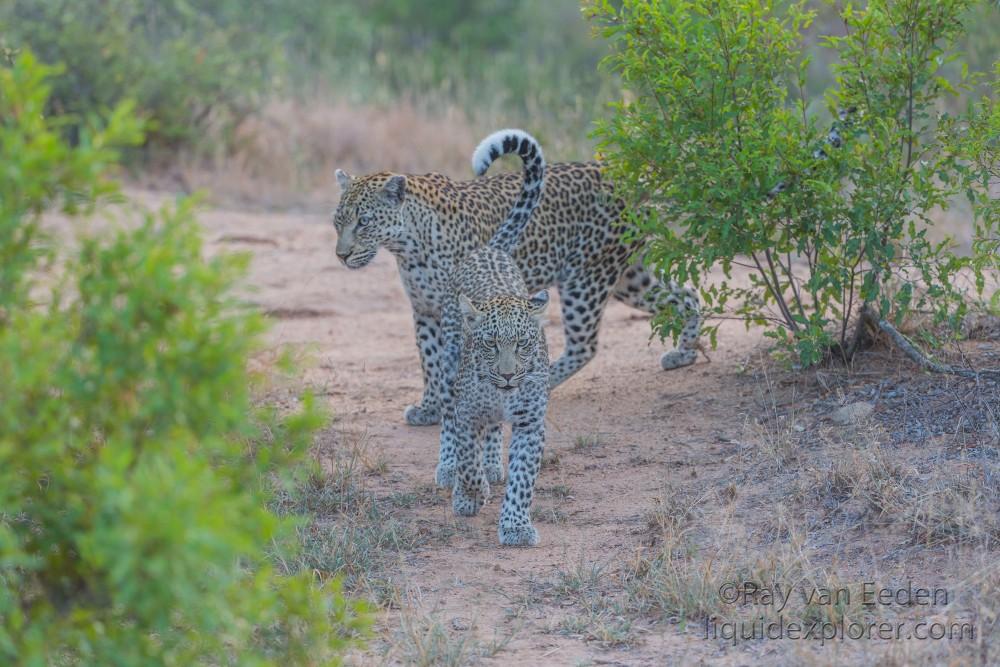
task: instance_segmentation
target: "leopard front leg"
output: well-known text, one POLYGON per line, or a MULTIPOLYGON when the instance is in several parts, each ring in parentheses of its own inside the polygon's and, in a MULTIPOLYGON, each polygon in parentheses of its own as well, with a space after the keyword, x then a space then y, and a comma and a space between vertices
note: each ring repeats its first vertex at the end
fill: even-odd
POLYGON ((539 471, 544 443, 544 424, 545 404, 543 399, 540 407, 536 406, 529 414, 515 422, 512 429, 512 437, 509 454, 509 464, 508 481, 500 515, 498 533, 500 544, 506 546, 536 546, 539 542, 539 535, 531 521, 531 506, 535 482, 539 471))
POLYGON ((443 339, 441 323, 432 315, 414 313, 414 322, 418 349, 420 354, 424 385, 424 391, 420 404, 407 406, 404 412, 404 418, 409 425, 422 426, 437 424, 441 418, 442 406, 445 400, 447 373, 450 361, 449 356, 450 352, 443 339))
POLYGON ((446 406, 441 429, 439 449, 439 460, 435 472, 435 482, 439 488, 453 489, 455 481, 456 456, 458 437, 457 432, 459 428, 451 406, 446 406))
POLYGON ((481 426, 474 428, 470 427, 467 420, 455 434, 455 457, 456 465, 452 499, 453 509, 456 514, 462 516, 475 516, 490 496, 490 489, 483 463, 482 451, 487 429, 481 426))
MULTIPOLYGON (((455 434, 456 427, 454 417, 447 408, 442 423, 439 452, 439 460, 435 472, 435 482, 438 487, 450 489, 454 486, 456 467, 457 440, 455 434)), ((504 473, 502 462, 503 431, 500 423, 486 429, 483 451, 483 465, 487 481, 491 483, 497 483, 504 481, 504 473)))
POLYGON ((484 450, 484 466, 487 479, 490 483, 497 483, 504 481, 504 471, 502 463, 503 430, 502 425, 497 424, 487 429, 484 450))
POLYGON ((549 375, 549 386, 553 389, 573 375, 593 358, 597 351, 598 329, 610 292, 609 280, 601 267, 583 267, 573 270, 559 285, 559 290, 564 331, 565 345, 562 355, 552 364, 549 375))

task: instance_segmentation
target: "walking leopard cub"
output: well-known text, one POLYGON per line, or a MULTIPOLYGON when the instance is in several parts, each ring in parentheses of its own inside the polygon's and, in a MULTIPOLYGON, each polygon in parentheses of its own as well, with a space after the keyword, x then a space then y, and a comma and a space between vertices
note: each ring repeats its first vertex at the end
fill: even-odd
POLYGON ((512 430, 507 486, 499 518, 498 534, 501 545, 515 546, 536 545, 540 538, 529 517, 534 485, 539 470, 544 440, 544 425, 549 389, 549 359, 541 320, 549 297, 544 290, 531 297, 512 254, 538 202, 543 187, 545 166, 540 146, 530 135, 518 130, 504 130, 489 136, 481 146, 488 146, 485 168, 502 154, 517 153, 524 163, 524 181, 521 194, 508 216, 486 246, 472 252, 455 273, 442 320, 446 345, 457 347, 458 369, 444 411, 441 438, 441 456, 437 472, 438 482, 451 483, 454 513, 468 517, 477 514, 490 495, 490 483, 503 480, 500 423, 510 421, 512 430))

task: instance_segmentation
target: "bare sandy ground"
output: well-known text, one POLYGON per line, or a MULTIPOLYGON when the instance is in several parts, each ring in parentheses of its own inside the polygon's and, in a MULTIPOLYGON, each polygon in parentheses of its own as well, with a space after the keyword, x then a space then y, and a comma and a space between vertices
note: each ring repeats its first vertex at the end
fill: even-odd
MULTIPOLYGON (((710 364, 703 357, 693 367, 665 373, 657 361, 665 347, 651 337, 647 318, 620 303, 611 303, 602 325, 598 357, 553 394, 547 421, 546 461, 537 484, 541 546, 527 549, 499 548, 495 532, 501 488, 479 516, 467 520, 452 516, 448 493, 432 491, 439 428, 405 426, 402 409, 420 396, 421 377, 407 300, 400 285, 394 260, 384 251, 368 268, 350 272, 334 256, 335 233, 324 218, 209 211, 201 216, 213 246, 253 252, 250 298, 276 319, 269 337, 273 343, 305 346, 312 361, 305 381, 327 400, 340 432, 367 434, 369 451, 388 462, 387 470, 371 482, 379 493, 419 493, 421 501, 403 515, 426 530, 450 535, 406 554, 395 581, 409 602, 460 631, 473 630, 482 641, 508 641, 493 660, 498 664, 554 665, 597 664, 681 664, 696 656, 708 658, 718 651, 692 631, 690 641, 679 640, 676 629, 647 628, 640 647, 612 650, 552 631, 557 620, 543 603, 520 615, 517 601, 534 583, 551 578, 559 571, 591 564, 612 568, 635 553, 645 532, 646 516, 665 486, 705 475, 731 452, 751 388, 739 388, 735 371, 758 341, 735 324, 724 326, 710 364)), ((553 358, 562 346, 558 304, 551 304, 548 332, 553 358)))
MULTIPOLYGON (((326 217, 208 210, 201 212, 210 251, 247 251, 253 254, 246 295, 274 319, 268 342, 304 350, 303 382, 327 403, 335 421, 316 449, 322 465, 351 443, 363 440, 375 464, 363 484, 380 497, 407 498, 392 514, 420 536, 415 547, 400 554, 388 573, 396 602, 380 613, 377 634, 366 653, 353 656, 354 664, 445 664, 445 658, 413 647, 413 636, 442 633, 456 664, 587 665, 709 665, 776 664, 775 651, 781 651, 781 664, 857 664, 833 647, 822 652, 824 663, 794 657, 812 650, 800 645, 759 642, 733 647, 726 642, 706 639, 703 627, 681 627, 675 619, 655 620, 643 617, 586 619, 588 611, 580 596, 560 595, 555 584, 571 572, 590 579, 599 595, 614 595, 623 585, 622 576, 650 541, 649 515, 668 489, 681 489, 704 505, 723 506, 733 498, 720 493, 734 478, 748 417, 761 411, 761 387, 743 370, 760 349, 762 338, 735 321, 722 323, 718 349, 689 368, 664 373, 657 363, 664 346, 651 338, 647 318, 614 302, 605 315, 597 358, 553 394, 548 415, 546 452, 534 502, 542 544, 535 548, 500 548, 495 531, 502 489, 498 489, 479 516, 469 519, 452 516, 449 494, 433 487, 439 428, 405 426, 403 408, 420 396, 421 380, 408 303, 400 285, 394 260, 384 252, 367 268, 350 272, 334 256, 335 233, 326 217), (600 628, 618 623, 628 626, 624 641, 600 628)), ((741 509, 765 524, 772 519, 773 498, 764 493, 758 499, 744 494, 741 509)), ((553 358, 561 351, 562 341, 557 303, 551 304, 548 331, 553 358)), ((817 552, 842 553, 858 535, 844 533, 834 546, 818 543, 817 552)))

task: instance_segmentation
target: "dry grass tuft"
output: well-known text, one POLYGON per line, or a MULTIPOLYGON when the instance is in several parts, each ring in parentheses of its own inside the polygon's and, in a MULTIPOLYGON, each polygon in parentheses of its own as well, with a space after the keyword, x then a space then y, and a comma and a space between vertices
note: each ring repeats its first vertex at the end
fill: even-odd
POLYGON ((610 440, 610 434, 601 432, 593 432, 575 436, 573 443, 573 451, 590 451, 605 446, 610 440))
POLYGON ((279 489, 274 502, 276 510, 282 514, 302 516, 306 521, 297 530, 301 548, 292 561, 278 563, 287 572, 311 570, 321 582, 339 576, 348 591, 359 593, 380 605, 390 604, 395 590, 394 567, 400 554, 414 548, 421 540, 411 527, 393 516, 394 499, 382 500, 365 487, 365 475, 384 473, 384 459, 369 452, 368 439, 362 436, 346 439, 338 435, 341 441, 327 458, 293 486, 279 489))
POLYGON ((646 514, 646 525, 654 544, 659 542, 674 541, 685 538, 698 515, 703 499, 683 495, 675 487, 667 485, 661 491, 653 500, 653 508, 646 514))
POLYGON ((805 501, 819 504, 827 515, 845 518, 857 525, 864 521, 891 520, 906 507, 916 481, 916 472, 899 457, 898 451, 891 451, 881 444, 882 431, 869 424, 858 426, 855 440, 846 440, 826 433, 828 457, 825 464, 805 466, 800 479, 798 497, 805 501))
POLYGON ((957 473, 936 478, 928 485, 921 487, 921 493, 915 497, 906 509, 903 520, 908 524, 909 534, 915 543, 931 546, 943 544, 980 545, 988 549, 1000 548, 1000 465, 995 461, 989 462, 965 463, 957 473))
POLYGON ((623 647, 635 642, 635 633, 634 622, 621 607, 596 600, 589 600, 580 613, 573 613, 562 618, 553 627, 554 632, 597 644, 604 648, 623 647))
POLYGON ((400 623, 386 657, 398 659, 404 664, 416 667, 463 667, 476 662, 480 658, 490 658, 503 651, 516 633, 501 637, 495 634, 491 640, 484 642, 477 637, 475 622, 468 619, 454 618, 447 622, 441 619, 439 614, 426 610, 418 598, 411 595, 401 602, 400 623))
POLYGON ((796 414, 794 398, 779 403, 779 395, 765 361, 758 360, 759 368, 754 371, 754 387, 757 410, 755 415, 747 416, 744 423, 744 437, 750 445, 741 452, 744 462, 750 465, 750 474, 769 476, 783 472, 798 461, 804 438, 804 429, 800 416, 796 414))

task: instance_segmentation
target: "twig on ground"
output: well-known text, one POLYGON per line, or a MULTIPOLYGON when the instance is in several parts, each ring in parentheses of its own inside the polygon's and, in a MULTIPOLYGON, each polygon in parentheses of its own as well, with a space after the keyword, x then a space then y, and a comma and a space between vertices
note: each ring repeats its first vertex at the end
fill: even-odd
POLYGON ((925 354, 903 334, 890 323, 878 317, 867 305, 862 310, 862 317, 875 326, 889 337, 893 342, 906 356, 923 369, 936 373, 951 374, 963 377, 975 379, 985 378, 1000 379, 1000 369, 977 369, 961 368, 935 361, 925 354))

